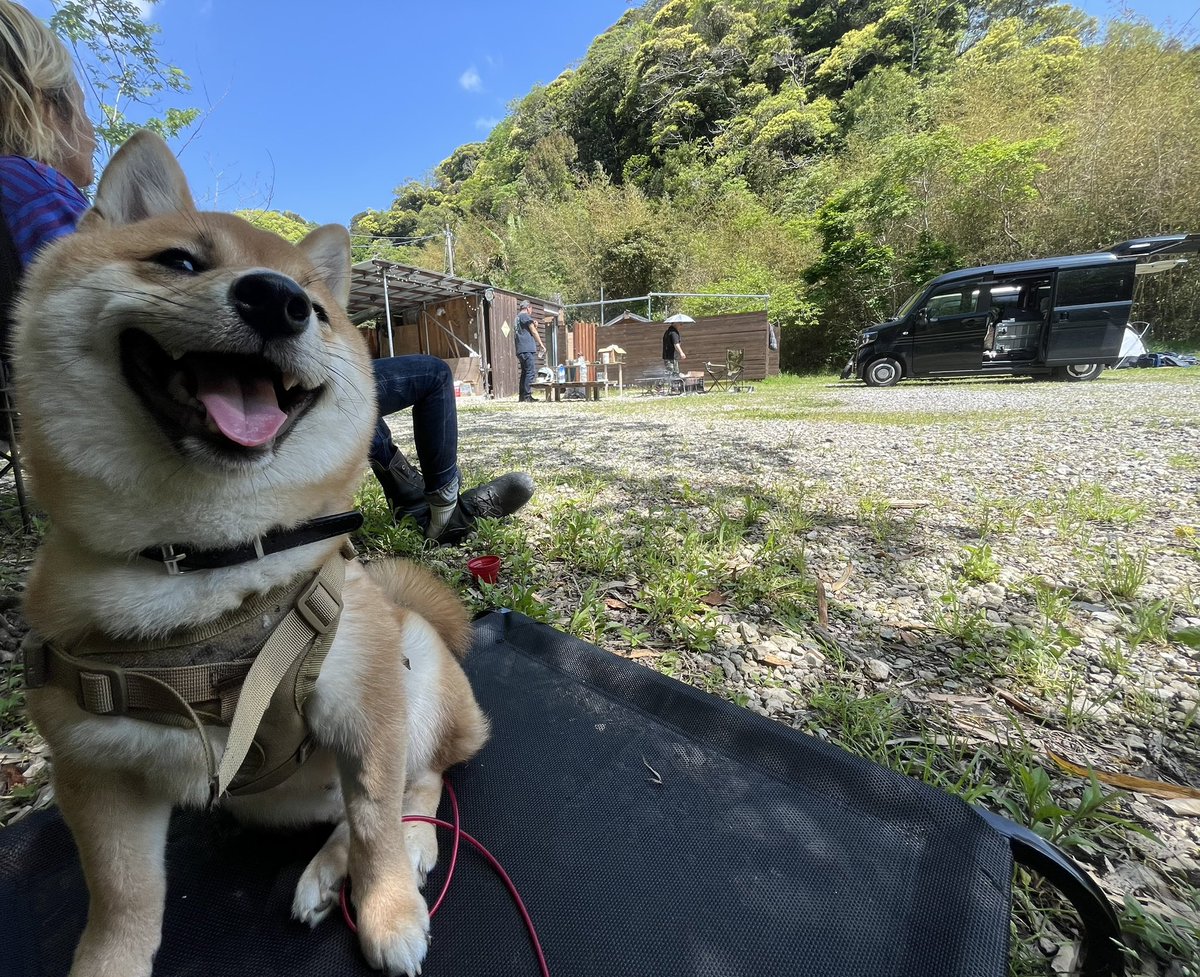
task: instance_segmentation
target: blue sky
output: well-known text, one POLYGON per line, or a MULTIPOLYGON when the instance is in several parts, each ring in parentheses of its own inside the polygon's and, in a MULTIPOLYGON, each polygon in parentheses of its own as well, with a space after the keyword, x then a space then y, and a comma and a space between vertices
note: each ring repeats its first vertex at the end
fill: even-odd
MULTIPOLYGON (((314 221, 346 223, 356 211, 389 207, 393 189, 410 178, 422 179, 460 144, 483 138, 511 102, 583 58, 592 39, 630 8, 627 0, 456 0, 164 0, 153 7, 152 19, 161 27, 160 48, 163 59, 184 69, 193 83, 192 96, 172 104, 209 107, 203 126, 179 154, 199 205, 224 211, 255 206, 294 211, 314 221)), ((1159 24, 1183 25, 1200 0, 1131 0, 1126 6, 1159 24)), ((1107 0, 1084 0, 1075 4, 1101 19, 1120 7, 1107 0)), ((52 10, 49 0, 24 0, 35 13, 48 18, 52 10)), ((1187 29, 1194 38, 1200 20, 1198 13, 1187 29)))

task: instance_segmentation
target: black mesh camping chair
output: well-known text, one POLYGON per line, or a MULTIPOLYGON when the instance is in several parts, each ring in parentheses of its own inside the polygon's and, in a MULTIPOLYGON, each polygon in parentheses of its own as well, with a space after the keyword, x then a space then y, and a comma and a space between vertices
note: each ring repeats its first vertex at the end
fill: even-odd
MULTIPOLYGON (((1123 974, 1116 916, 1092 880, 1050 844, 1001 817, 515 613, 497 611, 480 618, 465 667, 493 731, 481 754, 451 772, 464 827, 500 860, 528 907, 553 977, 1007 977, 1014 862, 1034 870, 1060 888, 1081 914, 1084 952, 1078 974, 1096 977, 1123 974)), ((167 853, 168 881, 163 943, 155 962, 154 977, 251 974, 261 977, 371 977, 354 939, 336 914, 312 930, 289 919, 293 888, 329 830, 270 834, 196 812, 174 816, 167 853)), ((86 916, 86 891, 70 835, 58 814, 43 810, 0 832, 0 929, 6 977, 65 975, 86 916)), ((531 945, 503 884, 474 852, 464 847, 446 899, 434 920, 424 977, 537 974, 531 945)), ((443 834, 440 862, 425 885, 431 895, 440 891, 450 844, 443 834)))
POLYGON ((709 384, 707 388, 709 392, 716 390, 737 391, 744 367, 744 349, 727 349, 725 363, 713 362, 705 362, 705 379, 709 384))
POLYGON ((31 511, 25 488, 17 438, 17 415, 11 392, 10 374, 7 364, 0 357, 0 517, 6 517, 12 510, 18 514, 21 527, 27 532, 32 526, 31 511), (2 500, 7 493, 4 484, 11 476, 15 507, 2 500))

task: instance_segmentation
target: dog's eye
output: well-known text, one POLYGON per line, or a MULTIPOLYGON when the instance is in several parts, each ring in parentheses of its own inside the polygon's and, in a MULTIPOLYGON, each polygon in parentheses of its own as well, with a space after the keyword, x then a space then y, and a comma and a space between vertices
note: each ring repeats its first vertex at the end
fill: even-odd
POLYGON ((330 320, 326 309, 318 303, 313 303, 313 309, 319 321, 325 324, 329 324, 330 320))
POLYGON ((163 267, 189 274, 195 274, 202 269, 198 260, 182 249, 169 249, 151 257, 149 260, 163 267))

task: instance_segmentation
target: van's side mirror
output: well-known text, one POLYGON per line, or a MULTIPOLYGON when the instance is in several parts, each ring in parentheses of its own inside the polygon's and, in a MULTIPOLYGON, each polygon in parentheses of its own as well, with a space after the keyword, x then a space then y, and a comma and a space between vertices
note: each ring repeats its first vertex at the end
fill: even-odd
POLYGON ((916 314, 916 323, 919 325, 927 325, 929 320, 928 312, 926 308, 920 308, 916 314))

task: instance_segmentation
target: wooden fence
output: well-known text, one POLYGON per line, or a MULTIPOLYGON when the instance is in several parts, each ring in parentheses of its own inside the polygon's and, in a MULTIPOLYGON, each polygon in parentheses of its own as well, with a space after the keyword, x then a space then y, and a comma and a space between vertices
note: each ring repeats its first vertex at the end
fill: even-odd
MULTIPOLYGON (((696 322, 679 324, 680 343, 688 359, 681 364, 683 371, 703 371, 706 361, 724 363, 728 349, 744 349, 744 377, 748 380, 759 380, 779 374, 779 352, 768 348, 768 324, 766 311, 697 318, 696 322)), ((571 359, 582 354, 591 362, 597 359, 596 350, 615 344, 626 350, 625 377, 627 381, 649 371, 662 370, 662 338, 667 327, 661 322, 628 322, 605 326, 596 326, 590 323, 575 323, 571 336, 559 325, 559 350, 572 350, 571 359)))

